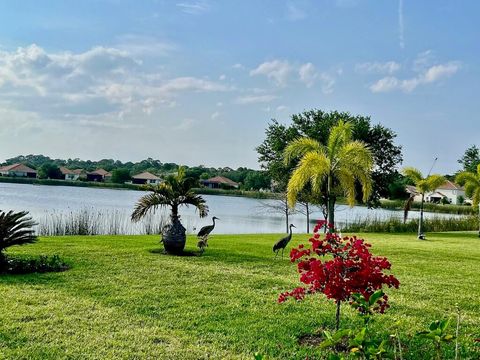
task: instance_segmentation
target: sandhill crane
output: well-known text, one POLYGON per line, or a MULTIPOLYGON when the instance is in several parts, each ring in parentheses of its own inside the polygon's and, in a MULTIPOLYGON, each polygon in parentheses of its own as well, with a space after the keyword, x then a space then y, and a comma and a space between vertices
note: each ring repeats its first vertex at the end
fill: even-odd
POLYGON ((290 241, 292 237, 292 227, 296 227, 292 224, 290 224, 289 229, 289 234, 285 237, 276 242, 273 247, 273 251, 276 253, 275 258, 278 256, 278 253, 281 248, 282 250, 282 259, 283 257, 284 249, 290 241))
POLYGON ((197 235, 198 241, 197 245, 203 254, 204 248, 208 246, 208 237, 215 227, 215 220, 220 220, 220 219, 214 216, 212 219, 213 223, 212 225, 208 225, 201 228, 197 235))

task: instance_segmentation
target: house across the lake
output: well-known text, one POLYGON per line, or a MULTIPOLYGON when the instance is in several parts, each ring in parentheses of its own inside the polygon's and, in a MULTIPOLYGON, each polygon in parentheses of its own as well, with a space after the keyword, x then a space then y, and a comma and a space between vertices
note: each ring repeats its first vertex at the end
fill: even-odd
POLYGON ((132 183, 135 184, 153 184, 151 185, 159 184, 162 180, 157 176, 148 172, 144 172, 139 174, 132 176, 132 183))
POLYGON ((37 178, 37 171, 23 164, 17 163, 18 164, 9 165, 1 167, 0 168, 0 175, 4 176, 15 177, 20 177, 37 178))
POLYGON ((73 181, 78 180, 81 172, 81 168, 76 170, 80 170, 80 172, 79 171, 71 170, 67 168, 62 166, 63 167, 59 167, 59 169, 63 176, 64 180, 65 180, 73 181))
POLYGON ((88 172, 87 175, 87 181, 91 181, 102 182, 110 180, 112 175, 111 173, 105 170, 100 168, 92 172, 88 172))
POLYGON ((232 180, 222 176, 218 176, 205 180, 201 180, 201 184, 205 186, 206 187, 213 189, 228 188, 238 188, 239 184, 233 181, 232 180))
MULTIPOLYGON (((444 184, 433 191, 425 194, 425 202, 439 203, 445 198, 449 203, 454 204, 460 204, 459 199, 461 196, 464 200, 466 199, 465 192, 464 188, 448 180, 444 184)), ((421 194, 418 194, 414 186, 407 186, 406 191, 411 194, 415 194, 414 201, 421 202, 421 194)))

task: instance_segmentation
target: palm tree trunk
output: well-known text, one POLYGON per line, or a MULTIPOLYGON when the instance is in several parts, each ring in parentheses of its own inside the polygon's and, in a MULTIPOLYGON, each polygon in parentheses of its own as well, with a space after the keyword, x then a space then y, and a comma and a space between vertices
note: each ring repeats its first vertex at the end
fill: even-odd
POLYGON ((290 232, 289 231, 289 214, 288 201, 289 200, 285 199, 285 210, 286 226, 286 233, 290 232))
POLYGON ((420 217, 418 229, 418 238, 423 240, 424 239, 423 232, 423 217, 424 199, 424 193, 422 193, 421 204, 420 213, 420 217))
POLYGON ((179 220, 178 215, 178 210, 179 212, 178 205, 177 206, 176 204, 171 206, 171 217, 172 223, 173 223, 179 220))
POLYGON ((306 231, 307 229, 307 234, 310 233, 310 219, 309 204, 310 203, 306 202, 306 212, 307 224, 306 231))
POLYGON ((334 206, 335 202, 334 197, 332 193, 333 184, 332 183, 333 179, 331 174, 329 174, 327 187, 327 191, 328 205, 327 203, 328 211, 328 222, 329 232, 333 233, 335 230, 334 210, 334 206))

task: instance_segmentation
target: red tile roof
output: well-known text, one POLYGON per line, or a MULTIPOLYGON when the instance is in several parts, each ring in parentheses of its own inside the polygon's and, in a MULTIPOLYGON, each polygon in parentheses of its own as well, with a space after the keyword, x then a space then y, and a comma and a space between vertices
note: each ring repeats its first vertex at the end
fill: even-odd
POLYGON ((145 172, 132 176, 133 179, 148 180, 160 180, 160 178, 149 172, 145 172))
POLYGON ((63 175, 66 175, 75 174, 74 171, 71 170, 65 167, 61 166, 60 168, 59 166, 59 169, 63 175))
POLYGON ((448 190, 463 190, 463 188, 448 180, 441 186, 437 188, 439 189, 448 190))
POLYGON ((92 172, 89 172, 89 174, 96 175, 100 175, 105 177, 106 176, 111 176, 111 173, 101 168, 99 169, 98 169, 92 172))
POLYGON ((218 176, 205 180, 203 180, 203 183, 212 183, 225 184, 231 186, 238 186, 238 183, 235 182, 230 179, 227 178, 222 176, 218 176))
POLYGON ((33 169, 25 165, 18 163, 16 164, 9 165, 2 167, 0 167, 0 171, 11 171, 22 172, 31 173, 35 173, 37 172, 33 169))

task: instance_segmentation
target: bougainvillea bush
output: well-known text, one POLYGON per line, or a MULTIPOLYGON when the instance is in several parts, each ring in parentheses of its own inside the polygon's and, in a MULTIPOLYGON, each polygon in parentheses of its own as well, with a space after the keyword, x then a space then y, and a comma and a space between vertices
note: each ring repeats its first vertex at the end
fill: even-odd
MULTIPOLYGON (((340 304, 346 301, 353 302, 353 294, 360 294, 368 301, 371 295, 385 286, 399 288, 399 280, 387 271, 391 269, 391 264, 386 257, 373 256, 370 250, 371 246, 362 239, 352 236, 342 237, 332 231, 321 235, 319 231, 326 224, 320 221, 314 229, 314 234, 309 240, 309 245, 299 245, 298 248, 293 248, 290 253, 291 262, 297 262, 297 268, 300 275, 300 282, 305 285, 281 294, 277 300, 281 303, 292 297, 298 300, 303 300, 307 294, 323 293, 329 299, 335 300, 337 305, 336 322, 336 328, 339 328, 340 304)), ((373 310, 383 313, 389 307, 387 294, 385 294, 377 300, 373 310)), ((356 307, 361 312, 362 307, 356 307)))

